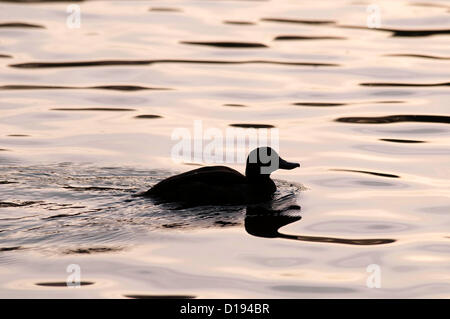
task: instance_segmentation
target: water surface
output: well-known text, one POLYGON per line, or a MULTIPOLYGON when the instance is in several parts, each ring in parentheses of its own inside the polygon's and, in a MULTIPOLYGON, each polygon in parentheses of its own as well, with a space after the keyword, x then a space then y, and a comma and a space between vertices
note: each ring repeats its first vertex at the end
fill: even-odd
MULTIPOLYGON (((450 198, 449 60, 450 7, 446 1, 377 1, 381 9, 381 27, 367 28, 367 1, 188 1, 79 1, 82 21, 79 29, 69 29, 66 24, 68 2, 29 3, 0 0, 0 298, 26 297, 177 298, 255 297, 268 298, 413 298, 450 297, 450 198), (172 133, 177 127, 192 130, 194 121, 202 119, 204 128, 217 128, 225 133, 226 128, 279 129, 281 156, 301 162, 301 169, 273 173, 279 189, 272 203, 247 207, 237 206, 180 209, 177 205, 159 205, 147 199, 135 196, 163 178, 207 163, 176 163, 171 160, 172 133), (66 288, 67 265, 78 264, 82 270, 80 290, 66 288), (367 267, 374 263, 381 267, 381 288, 367 288, 367 267)), ((232 167, 244 172, 244 163, 232 163, 232 167)))

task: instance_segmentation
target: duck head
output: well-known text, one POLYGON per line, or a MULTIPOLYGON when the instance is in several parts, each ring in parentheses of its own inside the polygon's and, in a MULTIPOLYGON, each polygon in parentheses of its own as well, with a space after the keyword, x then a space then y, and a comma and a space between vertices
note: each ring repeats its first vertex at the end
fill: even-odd
POLYGON ((300 166, 300 163, 289 162, 281 158, 276 151, 269 147, 259 147, 250 152, 247 159, 246 166, 246 177, 252 180, 261 179, 266 179, 270 178, 271 173, 278 169, 285 169, 290 170, 300 166))

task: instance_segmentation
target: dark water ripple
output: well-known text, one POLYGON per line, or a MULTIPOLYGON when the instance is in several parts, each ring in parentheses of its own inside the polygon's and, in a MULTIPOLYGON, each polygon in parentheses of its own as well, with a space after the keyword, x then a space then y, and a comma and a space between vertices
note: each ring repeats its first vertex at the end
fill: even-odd
POLYGON ((18 22, 9 22, 7 23, 0 23, 0 28, 32 28, 45 29, 45 27, 44 26, 35 24, 18 22))
POLYGON ((211 42, 203 41, 205 42, 197 41, 180 41, 181 44, 196 45, 206 46, 210 46, 224 48, 267 48, 268 46, 264 44, 260 43, 244 42, 219 42, 209 41, 211 42))
POLYGON ((233 127, 246 128, 273 128, 276 126, 269 124, 257 124, 243 123, 241 124, 231 124, 229 125, 233 127))
POLYGON ((382 139, 379 140, 383 141, 397 143, 404 143, 408 144, 419 143, 426 143, 426 141, 417 140, 405 139, 391 139, 386 138, 382 139))
MULTIPOLYGON (((34 285, 48 287, 62 287, 67 288, 67 282, 39 282, 34 285)), ((94 282, 88 281, 82 281, 78 283, 82 286, 86 286, 95 284, 94 282)))
POLYGON ((120 188, 108 187, 90 186, 86 187, 74 186, 67 185, 69 186, 63 186, 63 188, 78 191, 109 191, 113 190, 124 191, 129 191, 128 189, 120 188))
POLYGON ((392 37, 423 37, 437 35, 445 35, 450 34, 450 29, 440 29, 418 30, 405 30, 401 29, 379 28, 372 28, 360 26, 339 25, 338 27, 344 28, 365 30, 374 31, 388 32, 392 33, 392 37))
POLYGON ((126 91, 130 91, 153 90, 172 90, 167 88, 159 88, 147 87, 131 85, 111 85, 91 86, 85 87, 65 86, 43 85, 4 85, 0 86, 0 90, 36 90, 69 89, 99 89, 103 90, 126 91))
MULTIPOLYGON (((42 220, 51 220, 63 218, 67 218, 77 216, 81 214, 82 213, 76 213, 72 214, 60 214, 54 215, 47 217, 42 218, 42 220)), ((64 208, 58 208, 61 209, 66 209, 64 208)), ((57 210, 55 209, 50 209, 53 210, 57 210)), ((70 208, 72 208, 71 206, 70 208)))
POLYGON ((344 117, 336 119, 335 121, 340 122, 347 123, 370 124, 385 124, 403 122, 414 122, 433 123, 437 123, 450 124, 450 116, 430 115, 389 115, 391 116, 369 117, 344 117))
MULTIPOLYGON (((86 87, 86 89, 99 89, 110 90, 127 91, 131 91, 150 90, 173 90, 170 88, 165 88, 147 87, 131 85, 101 85, 103 86, 98 86, 86 87)), ((83 87, 80 88, 83 89, 83 87)))
POLYGON ((18 250, 22 250, 23 248, 20 246, 17 246, 13 247, 0 247, 0 252, 14 251, 18 250))
POLYGON ((449 60, 450 58, 450 57, 445 57, 429 55, 417 54, 387 54, 384 56, 400 57, 404 57, 421 58, 425 59, 442 60, 449 60))
POLYGON ((268 22, 288 23, 298 24, 317 25, 325 25, 336 24, 336 22, 332 20, 310 20, 296 19, 276 18, 262 18, 261 21, 268 22))
MULTIPOLYGON (((35 204, 40 202, 34 201, 29 201, 17 202, 13 202, 1 201, 0 204, 0 208, 11 207, 21 207, 34 205, 35 204)), ((10 184, 12 183, 7 183, 10 184)))
POLYGON ((382 177, 395 178, 400 178, 400 176, 393 174, 382 173, 376 172, 359 170, 345 169, 329 169, 333 171, 352 172, 366 174, 378 176, 382 177))
POLYGON ((89 254, 106 253, 122 251, 123 249, 119 247, 91 247, 87 248, 69 249, 62 251, 63 254, 72 255, 80 254, 84 255, 89 254))
POLYGON ((348 38, 336 36, 307 36, 287 35, 282 35, 274 38, 274 41, 289 40, 344 40, 348 38))
POLYGON ((247 107, 247 105, 242 104, 228 103, 227 104, 223 104, 223 106, 232 107, 247 107))
POLYGON ((382 31, 393 32, 392 36, 397 37, 420 37, 436 35, 446 35, 450 34, 450 29, 432 30, 409 30, 389 29, 378 29, 382 31))
POLYGON ((332 102, 295 102, 297 103, 293 103, 293 105, 302 106, 321 107, 332 107, 348 105, 350 103, 332 102))
POLYGON ((366 83, 360 83, 361 86, 380 87, 433 87, 446 86, 450 86, 450 82, 434 83, 393 83, 373 82, 368 82, 366 83))
POLYGON ((255 23, 250 21, 242 21, 230 20, 226 20, 222 22, 225 24, 238 25, 255 25, 255 23))
POLYGON ((296 102, 291 104, 294 105, 301 106, 316 107, 335 107, 348 105, 361 104, 394 104, 403 103, 406 101, 393 100, 391 101, 378 101, 358 102, 296 102))
POLYGON ((36 62, 13 64, 9 65, 10 67, 17 68, 35 69, 42 68, 53 68, 76 67, 87 67, 110 66, 142 65, 160 64, 165 63, 172 64, 220 64, 228 65, 241 64, 272 64, 277 65, 300 66, 312 66, 316 67, 323 66, 339 66, 339 64, 331 63, 300 62, 277 61, 263 60, 250 60, 238 61, 216 60, 195 60, 173 59, 159 59, 157 60, 110 60, 88 61, 57 62, 36 62))
POLYGON ((133 118, 140 119, 153 119, 162 118, 162 116, 158 115, 149 114, 146 114, 142 115, 138 115, 133 118))
POLYGON ((109 111, 115 112, 119 112, 136 111, 135 109, 127 108, 53 108, 50 110, 59 111, 102 111, 111 112, 109 111))

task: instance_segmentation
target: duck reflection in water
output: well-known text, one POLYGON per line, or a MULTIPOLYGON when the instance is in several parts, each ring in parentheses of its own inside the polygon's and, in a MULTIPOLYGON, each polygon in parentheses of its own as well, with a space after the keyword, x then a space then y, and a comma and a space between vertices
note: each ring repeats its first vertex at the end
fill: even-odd
MULTIPOLYGON (((307 236, 281 233, 279 229, 289 224, 299 221, 302 217, 300 216, 301 208, 297 203, 297 195, 295 191, 272 200, 256 204, 250 204, 246 206, 208 206, 183 208, 166 204, 159 204, 163 211, 158 214, 158 218, 153 221, 153 227, 158 227, 174 229, 195 229, 235 227, 240 227, 243 225, 247 233, 253 236, 265 238, 277 238, 308 242, 326 243, 356 245, 377 245, 393 243, 394 239, 375 238, 373 239, 351 239, 331 237, 307 236)), ((286 192, 286 186, 282 185, 283 192, 286 192)))
POLYGON ((311 242, 333 243, 338 244, 361 245, 375 245, 386 244, 395 242, 395 239, 350 239, 330 237, 306 236, 279 233, 279 229, 282 227, 297 221, 301 219, 300 213, 301 207, 296 204, 296 197, 293 193, 276 200, 262 204, 247 206, 246 211, 246 215, 244 224, 246 232, 256 237, 273 238, 279 238, 311 242))

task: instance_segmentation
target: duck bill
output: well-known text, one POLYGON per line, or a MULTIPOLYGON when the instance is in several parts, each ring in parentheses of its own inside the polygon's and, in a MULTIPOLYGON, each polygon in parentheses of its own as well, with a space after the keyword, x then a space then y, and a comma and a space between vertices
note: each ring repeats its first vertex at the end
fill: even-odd
POLYGON ((295 168, 300 167, 300 164, 298 163, 290 162, 283 160, 285 159, 279 158, 279 168, 282 169, 290 170, 295 168))

